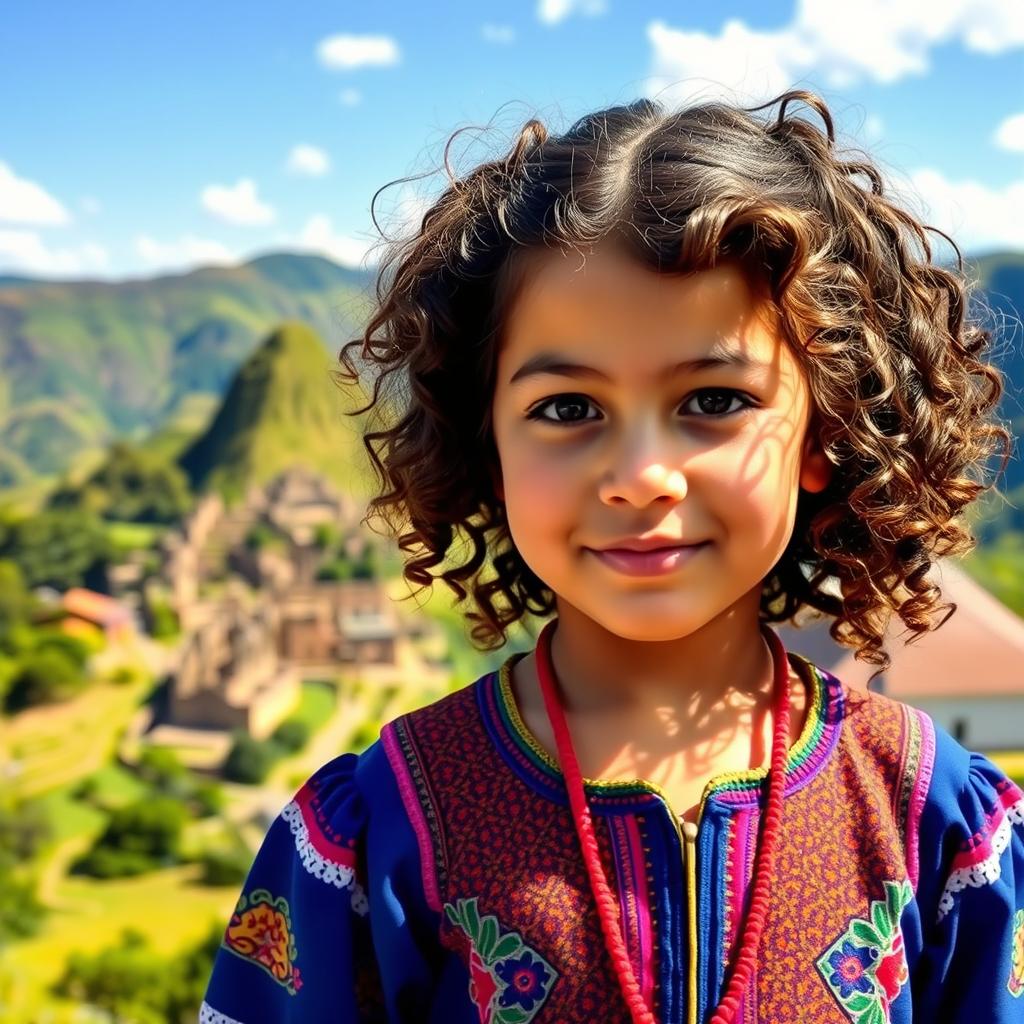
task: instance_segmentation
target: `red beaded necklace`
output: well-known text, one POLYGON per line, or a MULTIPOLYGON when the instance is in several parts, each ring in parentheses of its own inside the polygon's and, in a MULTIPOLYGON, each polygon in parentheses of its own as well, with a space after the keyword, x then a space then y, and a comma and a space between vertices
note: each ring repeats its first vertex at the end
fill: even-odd
MULTIPOLYGON (((555 618, 545 625, 538 637, 536 659, 539 683, 555 739, 576 828, 595 900, 606 945, 634 1024, 657 1024, 641 993, 620 930, 614 901, 601 864, 590 812, 584 792, 582 778, 565 717, 558 695, 551 655, 551 641, 557 622, 555 618)), ((768 798, 761 840, 755 858, 753 892, 743 938, 725 995, 708 1024, 732 1024, 742 994, 754 969, 757 951, 767 914, 770 884, 783 807, 784 770, 788 751, 789 719, 789 671, 785 648, 775 632, 762 623, 761 628, 772 654, 774 670, 774 728, 768 798)))

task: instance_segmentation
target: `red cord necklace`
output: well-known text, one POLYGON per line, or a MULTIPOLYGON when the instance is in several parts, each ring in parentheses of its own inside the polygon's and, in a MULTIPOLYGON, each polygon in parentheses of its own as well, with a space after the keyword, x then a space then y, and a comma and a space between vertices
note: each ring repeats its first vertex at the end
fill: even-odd
MULTIPOLYGON (((606 947, 615 970, 634 1024, 658 1024, 643 998, 629 958, 618 922, 616 907, 602 867, 590 812, 584 792, 582 778, 564 713, 558 695, 551 654, 551 641, 557 622, 555 618, 546 624, 539 635, 536 647, 536 661, 540 686, 556 743, 560 765, 566 784, 571 808, 593 894, 597 904, 606 947)), ((753 892, 744 933, 726 993, 707 1024, 732 1024, 740 999, 754 969, 758 946, 767 915, 770 882, 780 828, 783 805, 784 769, 788 752, 789 718, 789 671, 785 648, 775 632, 761 622, 761 629, 771 651, 774 669, 774 729, 767 804, 761 840, 755 857, 753 892)))

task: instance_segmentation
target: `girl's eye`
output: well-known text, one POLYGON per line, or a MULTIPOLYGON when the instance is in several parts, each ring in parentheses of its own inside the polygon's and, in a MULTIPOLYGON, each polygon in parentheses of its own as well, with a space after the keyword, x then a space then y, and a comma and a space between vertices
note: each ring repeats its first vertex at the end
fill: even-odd
MULTIPOLYGON (((584 417, 576 415, 592 401, 584 395, 576 394, 563 394, 546 399, 537 404, 526 414, 526 418, 556 425, 570 426, 576 423, 591 422, 600 417, 584 417), (562 412, 568 411, 570 418, 551 418, 541 414, 549 405, 562 412)), ((698 414, 698 418, 719 419, 752 407, 754 403, 746 395, 733 389, 725 388, 705 388, 694 392, 683 402, 684 406, 695 398, 703 399, 707 396, 714 396, 711 401, 701 402, 705 415, 698 414), (741 403, 740 409, 729 410, 728 406, 733 399, 741 403), (724 404, 722 396, 726 397, 724 404)))

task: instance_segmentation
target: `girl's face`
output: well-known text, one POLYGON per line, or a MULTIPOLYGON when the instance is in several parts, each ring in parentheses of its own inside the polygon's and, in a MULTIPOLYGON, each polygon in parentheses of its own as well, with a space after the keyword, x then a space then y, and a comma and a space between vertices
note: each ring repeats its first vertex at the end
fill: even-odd
POLYGON ((501 471, 498 493, 504 501, 512 540, 531 569, 557 596, 618 636, 639 640, 669 640, 688 635, 745 599, 755 619, 763 581, 785 550, 793 528, 799 488, 822 490, 832 467, 805 434, 812 408, 803 372, 737 266, 728 264, 684 278, 657 274, 611 244, 601 244, 586 255, 544 249, 531 252, 525 282, 508 312, 491 412, 501 471), (659 575, 630 575, 607 564, 594 550, 647 534, 669 535, 679 543, 704 545, 677 566, 659 575), (714 359, 721 364, 673 368, 675 364, 714 359))

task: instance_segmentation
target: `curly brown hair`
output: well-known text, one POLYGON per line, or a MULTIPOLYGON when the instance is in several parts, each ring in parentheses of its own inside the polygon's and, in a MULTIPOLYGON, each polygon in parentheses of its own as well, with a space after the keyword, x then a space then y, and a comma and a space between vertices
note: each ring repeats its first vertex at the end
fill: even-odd
POLYGON ((831 616, 830 635, 884 672, 891 662, 881 643, 893 610, 917 636, 934 628, 941 591, 927 576, 934 558, 969 552, 977 543, 959 516, 988 486, 978 478, 999 437, 1003 443, 1002 473, 1010 456, 1012 435, 990 415, 1004 391, 1001 371, 978 357, 991 332, 964 319, 970 289, 959 247, 941 231, 923 224, 889 197, 877 165, 860 149, 839 153, 827 104, 811 91, 791 90, 760 106, 743 109, 717 100, 670 112, 649 98, 587 114, 558 136, 534 117, 525 123, 509 152, 458 177, 449 164, 450 136, 443 156, 448 182, 412 237, 391 241, 376 278, 376 304, 362 336, 342 346, 336 379, 350 384, 372 375, 372 398, 349 415, 370 412, 362 438, 380 485, 362 522, 381 514, 405 553, 405 580, 428 588, 440 577, 463 602, 477 649, 492 650, 507 642, 506 629, 530 613, 545 617, 555 610, 554 593, 527 566, 512 541, 496 486, 501 470, 489 420, 502 325, 523 278, 521 254, 535 247, 583 248, 609 236, 626 244, 640 262, 660 272, 684 276, 735 259, 759 281, 808 380, 813 404, 812 424, 835 471, 825 491, 800 494, 791 541, 762 587, 760 618, 766 622, 792 621, 803 608, 813 617, 831 616), (927 230, 943 235, 957 253, 957 272, 933 263, 927 230), (818 114, 826 131, 786 110, 798 100, 818 114), (448 555, 458 532, 471 543, 459 558, 448 555), (751 116, 778 104, 773 120, 751 116))

